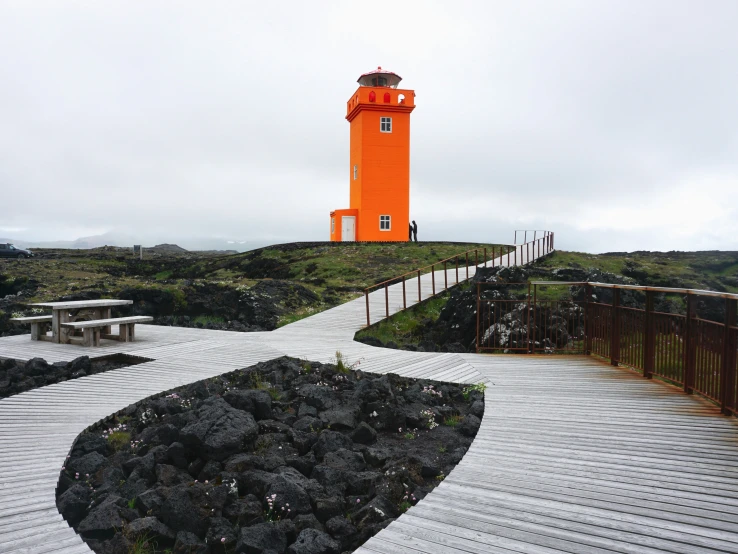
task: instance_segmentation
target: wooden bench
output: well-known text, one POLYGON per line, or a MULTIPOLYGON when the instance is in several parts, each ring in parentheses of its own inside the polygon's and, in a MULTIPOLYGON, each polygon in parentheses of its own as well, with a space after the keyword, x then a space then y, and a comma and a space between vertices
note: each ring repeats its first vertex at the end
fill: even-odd
POLYGON ((47 332, 49 331, 52 321, 52 315, 46 315, 42 316, 35 316, 11 318, 11 321, 22 323, 31 323, 31 340, 47 340, 51 341, 51 337, 47 336, 47 332))
POLYGON ((132 342, 135 337, 135 323, 144 323, 153 321, 153 317, 149 316, 129 316, 131 317, 114 318, 94 320, 61 323, 61 326, 68 329, 80 330, 84 333, 82 339, 70 337, 69 342, 81 344, 84 346, 99 346, 101 338, 117 340, 124 342, 132 342), (113 325, 119 325, 120 330, 118 335, 103 333, 103 331, 113 325))

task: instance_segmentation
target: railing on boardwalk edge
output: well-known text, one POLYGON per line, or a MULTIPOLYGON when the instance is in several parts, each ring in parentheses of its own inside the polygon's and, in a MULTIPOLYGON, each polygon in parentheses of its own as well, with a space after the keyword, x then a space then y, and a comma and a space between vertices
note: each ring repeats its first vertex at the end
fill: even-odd
POLYGON ((608 359, 614 367, 620 364, 642 371, 644 378, 656 377, 682 388, 688 394, 695 392, 719 404, 723 413, 738 415, 738 294, 690 289, 609 284, 593 282, 534 282, 516 284, 528 288, 527 300, 489 299, 482 298, 484 285, 477 286, 477 352, 505 351, 523 353, 570 353, 591 354, 608 359), (571 286, 571 291, 578 291, 574 300, 541 300, 537 298, 538 287, 571 286), (685 305, 685 314, 671 313, 655 310, 656 300, 665 301, 670 295, 685 305), (602 290, 594 297, 595 289, 609 289, 613 297, 610 303, 601 302, 602 290), (632 291, 630 302, 641 307, 621 305, 621 296, 624 291, 632 291), (700 317, 699 311, 711 311, 713 319, 700 317))
MULTIPOLYGON (((488 248, 478 248, 469 250, 412 271, 364 288, 366 307, 366 325, 371 326, 369 294, 384 287, 385 303, 385 317, 390 318, 389 303, 389 286, 402 283, 403 309, 407 309, 407 293, 406 289, 408 278, 417 279, 417 302, 422 302, 421 281, 421 275, 430 271, 432 284, 432 294, 424 299, 434 297, 437 293, 435 278, 435 267, 443 265, 444 286, 437 291, 442 292, 448 289, 448 264, 454 260, 455 266, 455 281, 452 286, 459 284, 459 259, 463 259, 466 275, 465 279, 469 278, 469 264, 470 256, 473 252, 474 266, 480 266, 479 253, 482 252, 482 262, 486 268, 488 261, 492 262, 491 268, 495 266, 496 255, 494 245, 491 249, 491 258, 488 259, 488 248)), ((554 251, 554 233, 549 231, 515 231, 515 240, 519 233, 533 233, 535 239, 521 244, 501 245, 499 250, 500 266, 510 267, 518 265, 518 250, 520 254, 520 261, 525 263, 554 251)))

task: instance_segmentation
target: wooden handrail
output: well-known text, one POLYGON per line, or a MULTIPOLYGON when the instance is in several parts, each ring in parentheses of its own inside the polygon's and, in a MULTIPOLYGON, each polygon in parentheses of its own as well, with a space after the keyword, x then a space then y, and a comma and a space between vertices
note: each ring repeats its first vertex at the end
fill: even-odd
MULTIPOLYGON (((725 415, 738 415, 738 294, 694 289, 573 281, 530 281, 534 294, 528 294, 528 314, 546 311, 567 302, 580 308, 557 313, 556 318, 569 318, 565 326, 575 337, 561 347, 554 340, 554 346, 536 343, 536 326, 527 321, 527 337, 517 337, 524 342, 504 346, 506 351, 529 352, 565 351, 570 353, 593 354, 609 360, 613 366, 624 365, 641 370, 645 378, 658 378, 679 386, 688 394, 698 393, 716 403, 725 415), (581 286, 586 288, 584 298, 577 300, 538 300, 536 294, 538 286, 581 286), (675 294, 686 297, 686 315, 656 311, 655 293, 675 294), (700 297, 723 298, 725 314, 723 322, 698 316, 697 301, 700 297), (624 289, 645 292, 645 304, 640 307, 621 305, 621 293, 624 289), (612 304, 591 301, 592 290, 595 286, 612 290, 612 304)), ((477 287, 477 311, 485 314, 486 319, 477 323, 477 352, 502 350, 500 344, 490 342, 483 344, 478 343, 497 325, 499 312, 492 318, 490 306, 512 304, 523 306, 522 300, 481 299, 483 284, 477 287)), ((521 286, 527 283, 506 284, 521 286)))
POLYGON ((738 300, 738 294, 732 293, 724 293, 699 289, 677 288, 616 284, 593 282, 544 281, 532 281, 531 284, 536 285, 545 285, 552 286, 556 285, 573 286, 580 286, 589 285, 595 287, 617 289, 670 293, 687 295, 704 296, 733 299, 738 300))

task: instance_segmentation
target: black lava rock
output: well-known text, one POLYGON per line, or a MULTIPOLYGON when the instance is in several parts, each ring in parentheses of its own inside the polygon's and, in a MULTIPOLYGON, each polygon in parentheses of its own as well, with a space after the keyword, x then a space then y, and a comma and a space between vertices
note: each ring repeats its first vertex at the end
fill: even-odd
POLYGON ((246 443, 255 439, 258 433, 258 427, 252 415, 241 410, 235 409, 222 399, 218 398, 211 398, 205 401, 197 413, 198 419, 182 429, 181 434, 182 443, 190 447, 200 450, 208 459, 223 460, 239 451, 246 443))
MULTIPOLYGON (((387 375, 376 376, 355 371, 337 372, 335 366, 310 363, 310 371, 304 371, 305 363, 283 358, 175 389, 129 407, 79 437, 59 479, 57 504, 62 514, 99 554, 125 554, 133 549, 136 541, 148 536, 160 548, 182 553, 219 554, 226 552, 328 553, 351 552, 398 516, 404 501, 413 504, 428 493, 465 453, 483 415, 484 391, 465 392, 463 386, 387 375), (113 427, 131 434, 115 449, 105 437, 113 427), (461 425, 428 427, 429 412, 437 423, 452 415, 462 417, 461 425), (442 398, 424 391, 442 391, 442 398)), ((0 377, 11 382, 6 368, 0 377)), ((81 372, 87 361, 76 362, 81 372)))
POLYGON ((242 528, 236 546, 236 553, 241 554, 259 554, 269 551, 280 553, 284 551, 288 544, 286 534, 276 526, 270 523, 262 523, 250 527, 242 528))
POLYGON ((86 515, 86 510, 90 502, 92 494, 89 487, 79 484, 75 484, 60 496, 57 506, 60 512, 71 526, 77 526, 86 515))
POLYGON ((323 532, 311 528, 303 530, 298 536, 296 540, 288 549, 288 554, 339 554, 341 545, 329 535, 323 532))
POLYGON ((338 432, 328 430, 321 433, 318 439, 312 449, 317 459, 322 460, 327 453, 330 452, 335 451, 341 448, 349 449, 353 449, 353 442, 349 437, 338 432))

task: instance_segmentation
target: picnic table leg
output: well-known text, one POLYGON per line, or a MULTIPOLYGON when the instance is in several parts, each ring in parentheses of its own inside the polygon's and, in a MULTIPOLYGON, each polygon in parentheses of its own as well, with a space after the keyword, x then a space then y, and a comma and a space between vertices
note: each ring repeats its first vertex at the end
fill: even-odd
MULTIPOLYGON (((60 325, 68 320, 68 312, 64 310, 52 310, 52 343, 63 343, 67 341, 63 340, 62 333, 66 331, 60 325)), ((67 337, 64 335, 64 339, 67 337)))
POLYGON ((129 342, 133 342, 135 339, 135 323, 130 323, 132 324, 128 324, 129 330, 128 332, 129 342))
POLYGON ((69 341, 70 330, 63 327, 62 328, 62 324, 70 321, 69 312, 66 310, 57 310, 53 313, 57 314, 58 324, 59 329, 58 334, 58 339, 56 342, 63 344, 67 344, 69 341))
POLYGON ((83 331, 83 346, 84 346, 88 347, 93 346, 94 338, 93 340, 94 333, 94 329, 92 328, 84 328, 83 331))
POLYGON ((60 325, 59 318, 57 310, 52 310, 52 343, 59 343, 59 337, 60 325))
POLYGON ((38 341, 40 336, 40 331, 43 326, 43 324, 39 323, 31 323, 31 340, 38 341))
POLYGON ((129 342, 129 325, 127 324, 123 324, 123 323, 119 325, 119 336, 118 340, 122 342, 129 342))
MULTIPOLYGON (((100 319, 109 319, 112 317, 111 314, 112 309, 110 307, 106 307, 101 309, 101 315, 100 319)), ((112 332, 112 326, 105 326, 101 331, 102 334, 111 334, 112 332)))

